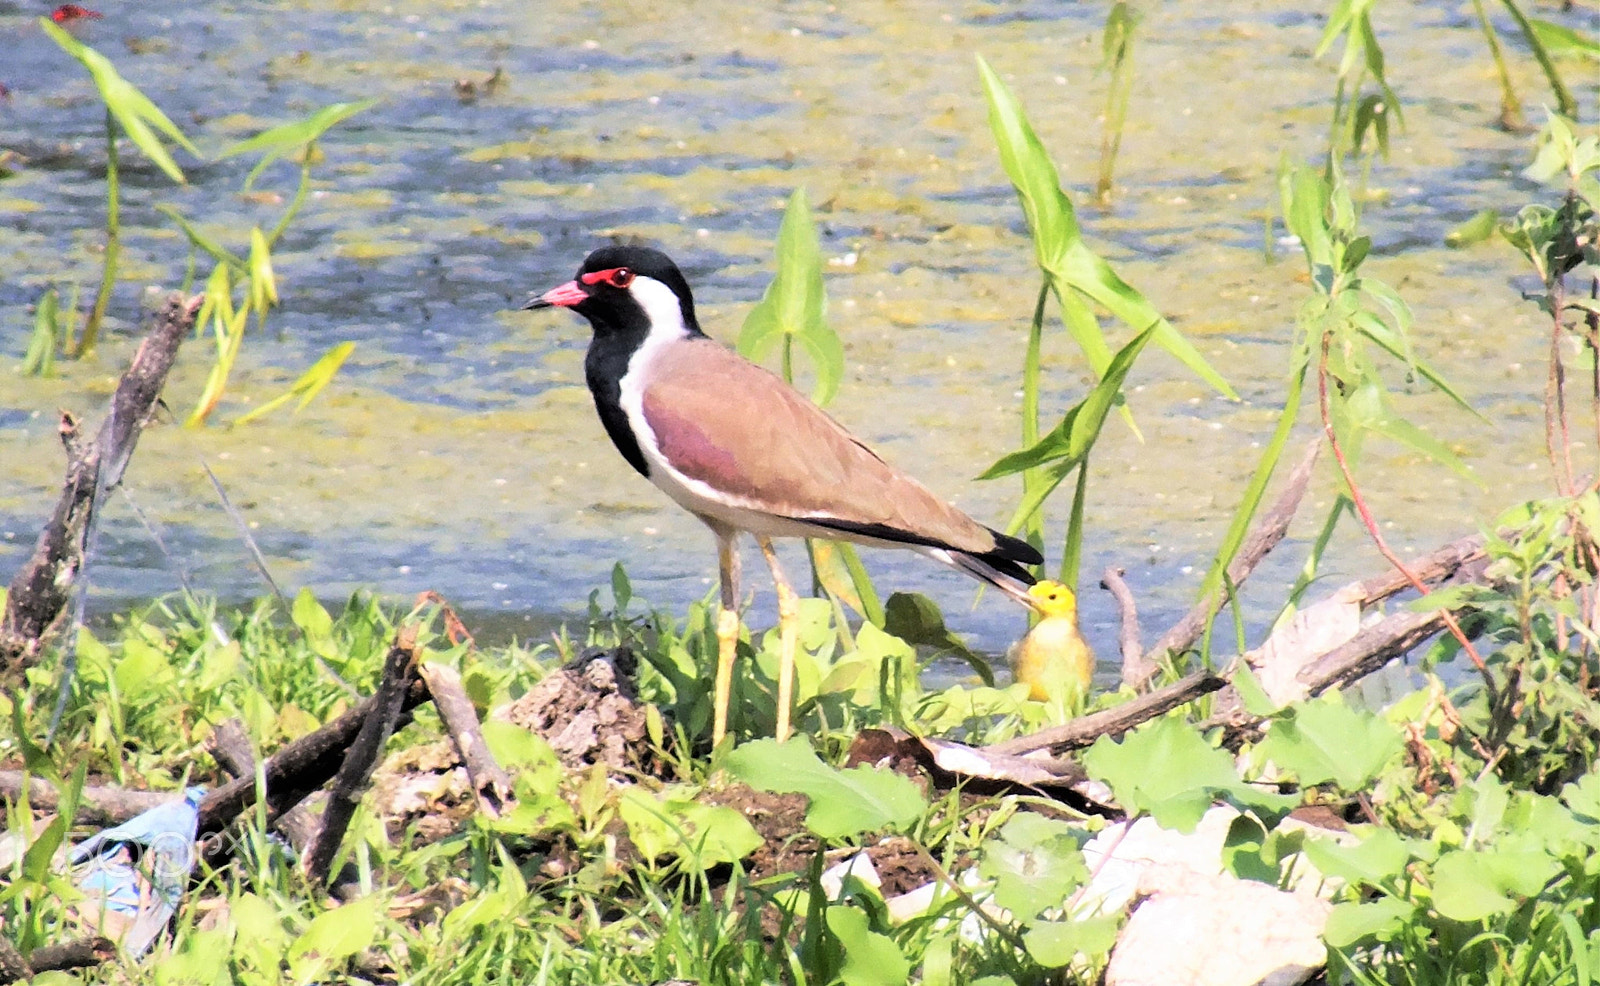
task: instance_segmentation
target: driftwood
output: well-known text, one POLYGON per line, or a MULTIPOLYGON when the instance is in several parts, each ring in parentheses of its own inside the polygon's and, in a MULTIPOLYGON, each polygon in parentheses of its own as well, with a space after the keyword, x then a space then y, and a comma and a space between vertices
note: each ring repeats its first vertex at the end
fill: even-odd
MULTIPOLYGON (((375 707, 377 696, 372 696, 335 720, 283 747, 262 765, 266 788, 266 805, 269 822, 276 819, 326 783, 339 769, 346 751, 355 741, 370 711, 375 707)), ((203 835, 220 831, 256 800, 256 788, 254 776, 238 778, 208 793, 200 802, 198 832, 203 835)), ((428 700, 427 688, 414 672, 406 681, 401 704, 402 711, 407 711, 428 700)))
POLYGON ((1099 584, 1112 595, 1117 604, 1120 616, 1119 648, 1121 663, 1121 679, 1124 684, 1137 688, 1147 680, 1136 602, 1132 592, 1123 577, 1125 573, 1122 568, 1113 566, 1105 568, 1099 584))
MULTIPOLYGON (((1236 734, 1261 720, 1244 712, 1230 682, 1232 665, 1217 673, 1202 671, 1129 702, 1079 718, 1063 725, 982 748, 988 753, 1019 755, 1046 748, 1060 752, 1088 746, 1101 735, 1118 735, 1181 704, 1228 686, 1225 694, 1218 697, 1218 712, 1205 726, 1224 726, 1236 734)), ((1302 663, 1294 677, 1307 694, 1313 696, 1370 674, 1445 629, 1441 612, 1419 613, 1400 611, 1366 628, 1324 653, 1301 655, 1302 663)), ((1426 583, 1481 579, 1486 563, 1483 537, 1471 536, 1449 543, 1413 562, 1412 569, 1426 583)), ((1361 606, 1374 604, 1410 587, 1402 577, 1388 573, 1348 585, 1335 594, 1361 606)))
POLYGON ((0 984, 29 980, 42 972, 91 967, 113 959, 116 954, 116 946, 104 937, 95 936, 37 948, 25 960, 10 942, 0 937, 0 984))
POLYGON ((62 615, 87 560, 85 554, 99 505, 97 501, 120 482, 143 428, 154 409, 181 341, 190 333, 201 299, 171 295, 157 316, 156 325, 140 345, 113 396, 110 409, 94 440, 84 445, 79 438, 77 421, 63 411, 60 432, 68 457, 65 482, 52 517, 38 537, 34 553, 10 583, 4 613, 0 617, 0 673, 32 664, 39 656, 48 633, 62 615))
POLYGON ((450 666, 426 662, 418 670, 427 685, 457 755, 466 769, 479 809, 491 818, 499 818, 513 797, 510 778, 495 760, 485 741, 474 705, 464 691, 459 674, 450 666))
POLYGON ((1180 705, 1221 688, 1226 684, 1226 679, 1210 671, 1201 671, 1118 706, 1080 717, 1062 725, 981 748, 986 752, 1002 755, 1020 755, 1043 749, 1068 750, 1088 746, 1101 736, 1117 736, 1180 705))
MULTIPOLYGON (((217 726, 208 740, 207 748, 222 769, 233 778, 253 779, 255 771, 255 754, 243 722, 236 718, 230 718, 217 726)), ((317 796, 312 795, 278 816, 273 826, 297 851, 303 853, 309 846, 319 827, 319 820, 312 808, 317 796)))
MULTIPOLYGON (((84 786, 72 820, 76 824, 112 825, 126 821, 143 812, 173 800, 179 793, 129 790, 116 787, 84 786)), ((60 794, 53 785, 43 779, 31 778, 23 771, 0 771, 0 801, 19 803, 26 783, 30 807, 37 811, 56 811, 60 803, 60 794)))
MULTIPOLYGON (((1301 460, 1291 473, 1286 486, 1269 511, 1262 516, 1227 570, 1228 578, 1237 586, 1246 580, 1260 562, 1284 537, 1306 491, 1321 445, 1320 437, 1309 444, 1301 460)), ((1142 687, 1170 655, 1180 654, 1195 643, 1208 620, 1220 611, 1225 597, 1219 594, 1199 602, 1146 652, 1138 668, 1138 680, 1129 680, 1125 671, 1125 682, 1137 688, 1142 687)))
POLYGON ((418 677, 415 625, 407 624, 399 630, 386 658, 382 676, 372 698, 366 703, 367 711, 357 735, 344 756, 322 815, 321 827, 305 857, 304 870, 313 885, 326 887, 334 858, 379 758, 400 719, 410 682, 418 677))

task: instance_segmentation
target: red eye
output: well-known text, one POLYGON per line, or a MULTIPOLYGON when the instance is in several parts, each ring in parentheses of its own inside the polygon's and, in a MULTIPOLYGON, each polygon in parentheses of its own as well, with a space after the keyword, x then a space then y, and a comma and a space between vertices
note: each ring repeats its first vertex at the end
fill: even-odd
POLYGON ((604 283, 619 289, 626 289, 636 275, 628 268, 620 267, 584 273, 580 277, 581 282, 587 285, 595 285, 604 283))

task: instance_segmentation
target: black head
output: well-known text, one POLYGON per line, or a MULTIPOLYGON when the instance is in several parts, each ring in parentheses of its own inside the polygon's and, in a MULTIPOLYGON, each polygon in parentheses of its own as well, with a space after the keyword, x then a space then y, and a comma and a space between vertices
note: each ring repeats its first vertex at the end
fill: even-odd
POLYGON ((682 329, 693 336, 701 333, 695 316, 691 289, 674 262, 658 249, 634 246, 612 246, 593 251, 584 261, 574 279, 533 298, 524 308, 568 307, 588 319, 598 337, 617 333, 648 335, 653 329, 673 331, 681 319, 682 329))

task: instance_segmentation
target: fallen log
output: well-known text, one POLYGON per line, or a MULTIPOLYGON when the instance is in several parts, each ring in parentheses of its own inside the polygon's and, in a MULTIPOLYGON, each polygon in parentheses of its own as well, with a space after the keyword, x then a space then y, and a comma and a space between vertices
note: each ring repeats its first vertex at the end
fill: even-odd
MULTIPOLYGON (((80 793, 73 820, 75 824, 113 825, 122 823, 144 812, 181 796, 181 792, 140 791, 108 786, 85 786, 80 793)), ((13 804, 20 802, 26 784, 29 806, 36 811, 54 812, 60 807, 60 792, 48 781, 38 778, 30 778, 24 771, 0 771, 0 800, 13 804)))

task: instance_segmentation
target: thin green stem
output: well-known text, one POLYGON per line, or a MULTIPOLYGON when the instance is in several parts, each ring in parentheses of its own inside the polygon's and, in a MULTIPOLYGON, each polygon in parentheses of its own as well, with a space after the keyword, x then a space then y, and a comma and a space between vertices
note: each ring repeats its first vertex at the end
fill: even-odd
POLYGON ((266 239, 269 248, 274 246, 303 206, 310 188, 310 164, 313 155, 314 141, 307 144, 303 152, 300 177, 295 193, 287 209, 266 239))
MULTIPOLYGON (((1040 288, 1031 324, 1023 371, 1021 417, 1022 448, 1031 448, 1039 441, 1039 391, 1043 325, 1047 300, 1050 292, 1050 279, 1046 274, 1040 288)), ((1037 548, 1043 545, 1043 520, 1039 511, 1034 511, 1024 522, 1021 534, 1037 548)), ((1035 490, 1045 481, 1041 468, 1035 467, 1022 471, 1024 501, 1030 501, 1035 490)))
POLYGON ((1076 486, 1069 517, 1068 531, 1066 535, 1058 580, 1065 584, 1076 593, 1081 565, 1084 509, 1087 493, 1088 456, 1079 463, 1076 486))
POLYGON ((1562 79, 1551 57, 1528 18, 1513 0, 1502 0, 1503 5, 1517 23, 1547 80, 1550 87, 1558 102, 1559 111, 1563 116, 1576 117, 1578 113, 1578 102, 1562 79))
POLYGON ((101 283, 91 312, 74 350, 74 356, 83 356, 92 351, 97 342, 99 332, 115 282, 120 250, 120 192, 119 169, 114 118, 108 108, 106 115, 107 169, 107 234, 101 283))
POLYGON ((1485 11, 1482 0, 1472 0, 1475 15, 1490 51, 1502 91, 1501 126, 1508 130, 1519 130, 1525 126, 1521 103, 1506 64, 1499 39, 1485 11))

